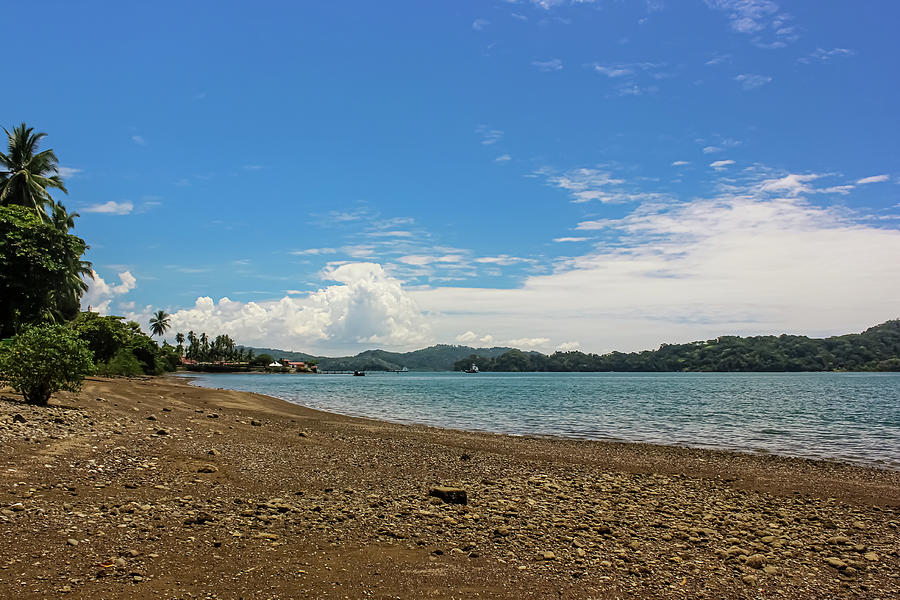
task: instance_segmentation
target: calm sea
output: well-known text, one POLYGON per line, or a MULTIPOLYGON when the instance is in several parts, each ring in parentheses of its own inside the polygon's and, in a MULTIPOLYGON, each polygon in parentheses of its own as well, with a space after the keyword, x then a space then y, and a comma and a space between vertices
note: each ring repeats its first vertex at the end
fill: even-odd
POLYGON ((548 435, 585 439, 631 441, 762 452, 805 457, 834 459, 900 469, 900 373, 638 373, 437 373, 369 374, 363 378, 346 375, 233 374, 200 375, 194 383, 201 386, 258 392, 316 409, 395 422, 525 435, 548 435))

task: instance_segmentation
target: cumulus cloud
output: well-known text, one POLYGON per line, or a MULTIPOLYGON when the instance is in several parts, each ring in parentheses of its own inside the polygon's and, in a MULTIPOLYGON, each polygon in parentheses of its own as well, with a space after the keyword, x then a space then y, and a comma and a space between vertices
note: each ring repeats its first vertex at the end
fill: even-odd
POLYGON ((81 306, 83 310, 90 310, 104 315, 109 314, 112 301, 119 296, 125 295, 136 287, 136 279, 128 270, 117 273, 120 283, 116 285, 106 282, 97 272, 92 270, 93 279, 87 280, 88 288, 81 300, 81 306))
POLYGON ((121 202, 109 201, 105 203, 91 205, 81 209, 85 212, 99 213, 117 215, 125 215, 129 214, 133 211, 134 207, 133 203, 129 201, 121 202))
POLYGON ((855 221, 850 213, 811 205, 802 197, 776 196, 760 191, 758 182, 729 195, 680 203, 644 204, 621 219, 608 219, 602 224, 611 240, 588 254, 568 260, 552 274, 529 277, 519 289, 447 288, 419 289, 410 293, 430 316, 438 339, 446 339, 461 330, 490 331, 494 340, 511 340, 526 335, 559 340, 579 339, 590 351, 651 349, 661 342, 689 341, 731 333, 746 335, 794 331, 818 336, 859 330, 897 316, 895 299, 900 297, 900 263, 894 260, 859 261, 859 256, 900 256, 900 232, 896 228, 878 227, 855 221))
POLYGON ((558 344, 555 348, 556 351, 563 352, 568 352, 572 351, 579 350, 581 346, 580 342, 576 341, 571 341, 558 344))
POLYGON ((300 347, 313 350, 325 343, 329 349, 359 350, 358 346, 412 347, 425 345, 432 340, 428 324, 415 302, 403 288, 400 281, 389 276, 379 264, 362 262, 345 264, 325 271, 323 277, 336 283, 318 290, 302 298, 289 296, 266 302, 235 302, 226 297, 217 302, 208 297, 198 298, 193 307, 172 313, 172 331, 202 331, 228 334, 242 343, 284 348, 300 347))
POLYGON ((511 347, 524 350, 529 350, 546 349, 546 348, 551 339, 542 337, 530 338, 527 337, 498 340, 493 335, 487 334, 482 335, 469 330, 464 333, 459 335, 455 338, 458 343, 468 345, 474 345, 484 347, 511 347))

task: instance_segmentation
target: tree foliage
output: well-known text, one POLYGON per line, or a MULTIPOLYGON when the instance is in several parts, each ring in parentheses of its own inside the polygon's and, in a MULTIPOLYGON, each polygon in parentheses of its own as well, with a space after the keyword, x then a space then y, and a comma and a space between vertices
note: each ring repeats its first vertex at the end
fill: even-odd
POLYGON ((96 361, 99 373, 105 375, 123 375, 158 374, 175 369, 178 363, 178 355, 173 347, 165 345, 161 348, 152 339, 142 332, 139 325, 133 321, 123 322, 123 317, 113 316, 104 316, 91 312, 81 312, 70 325, 78 336, 87 343, 96 361))
POLYGON ((513 350, 495 357, 471 355, 454 363, 454 370, 464 370, 474 363, 483 371, 551 371, 558 372, 581 371, 657 372, 666 371, 780 371, 887 370, 900 370, 900 320, 893 320, 871 328, 860 334, 851 334, 821 339, 790 335, 746 337, 724 336, 711 340, 679 344, 664 344, 657 350, 631 353, 613 352, 601 355, 578 352, 557 352, 551 355, 513 350))
POLYGON ((44 133, 34 133, 34 129, 23 123, 11 131, 4 129, 8 138, 8 151, 4 153, 0 152, 0 206, 16 205, 25 207, 39 215, 46 216, 45 206, 52 204, 53 200, 49 192, 50 187, 66 192, 67 191, 58 173, 58 160, 52 149, 39 151, 40 141, 48 134, 44 133))
POLYGON ((92 372, 93 364, 87 343, 80 339, 73 330, 65 326, 46 324, 26 328, 13 339, 12 343, 0 349, 0 378, 23 395, 26 401, 33 404, 46 405, 51 395, 59 390, 79 391, 84 377, 92 372))
POLYGON ((78 314, 81 295, 86 287, 80 276, 90 267, 80 259, 88 247, 82 239, 44 219, 32 210, 18 206, 0 206, 0 338, 12 335, 24 325, 46 321, 58 323, 73 318, 78 314))
POLYGON ((152 335, 156 335, 162 337, 170 327, 170 320, 171 316, 163 310, 159 310, 154 313, 149 322, 152 335))

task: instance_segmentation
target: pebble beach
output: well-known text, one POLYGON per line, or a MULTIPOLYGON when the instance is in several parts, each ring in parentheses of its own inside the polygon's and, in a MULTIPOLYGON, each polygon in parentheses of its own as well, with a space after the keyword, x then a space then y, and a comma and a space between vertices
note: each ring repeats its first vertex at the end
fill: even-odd
POLYGON ((80 394, 58 394, 47 408, 28 406, 7 389, 0 403, 0 540, 0 598, 900 598, 900 471, 776 456, 648 445, 509 436, 392 424, 325 413, 257 394, 194 387, 179 377, 87 380, 80 394))

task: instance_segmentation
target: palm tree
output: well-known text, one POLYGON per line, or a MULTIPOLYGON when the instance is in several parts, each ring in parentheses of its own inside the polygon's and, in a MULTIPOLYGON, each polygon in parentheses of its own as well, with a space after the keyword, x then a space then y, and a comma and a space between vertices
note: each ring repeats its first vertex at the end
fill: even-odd
POLYGON ((150 320, 149 322, 152 335, 159 335, 161 338, 170 327, 170 315, 163 310, 158 310, 150 320))
POLYGON ((11 205, 18 205, 33 209, 43 216, 48 216, 44 206, 53 201, 47 189, 55 188, 68 193, 58 173, 58 160, 52 149, 38 152, 40 141, 48 134, 44 133, 33 133, 33 129, 23 123, 11 131, 4 129, 8 137, 8 154, 0 153, 0 206, 11 205))
POLYGON ((184 333, 178 332, 175 337, 175 340, 178 346, 179 353, 184 356, 184 351, 183 344, 185 340, 184 333))

